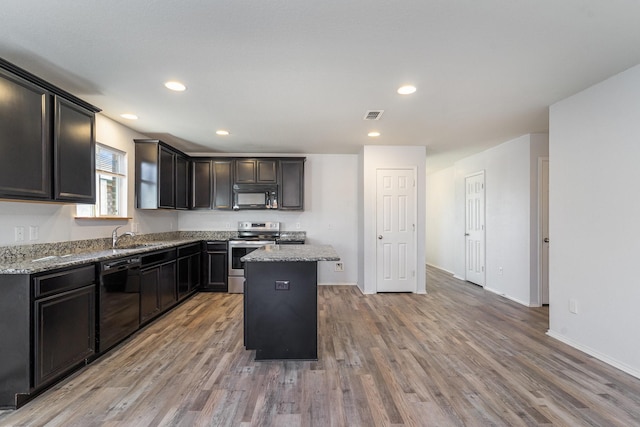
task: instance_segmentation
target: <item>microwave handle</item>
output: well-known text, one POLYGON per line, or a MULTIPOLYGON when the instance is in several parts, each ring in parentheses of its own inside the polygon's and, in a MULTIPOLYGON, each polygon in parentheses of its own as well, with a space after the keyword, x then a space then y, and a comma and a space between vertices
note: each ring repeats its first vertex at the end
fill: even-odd
POLYGON ((267 209, 271 209, 272 205, 271 197, 270 196, 270 192, 268 191, 265 192, 266 202, 266 207, 267 209))
POLYGON ((238 195, 237 192, 234 191, 233 198, 233 204, 232 208, 234 211, 238 211, 239 209, 238 199, 238 195))

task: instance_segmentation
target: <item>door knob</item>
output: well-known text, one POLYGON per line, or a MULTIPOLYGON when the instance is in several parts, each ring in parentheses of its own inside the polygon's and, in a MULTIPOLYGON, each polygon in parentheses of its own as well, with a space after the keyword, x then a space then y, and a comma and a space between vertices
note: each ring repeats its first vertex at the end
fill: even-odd
POLYGON ((378 235, 378 239, 380 240, 384 238, 383 237, 382 235, 378 235))
POLYGON ((544 240, 542 240, 546 243, 549 243, 549 238, 544 238, 544 240))

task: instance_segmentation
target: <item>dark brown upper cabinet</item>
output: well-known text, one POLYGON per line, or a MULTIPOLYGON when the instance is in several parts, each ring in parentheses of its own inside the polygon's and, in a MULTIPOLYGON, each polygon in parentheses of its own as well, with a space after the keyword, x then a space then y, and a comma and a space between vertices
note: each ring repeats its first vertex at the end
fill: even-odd
POLYGON ((191 164, 191 181, 192 185, 191 192, 191 209, 212 209, 213 184, 212 159, 192 159, 191 164))
POLYGON ((235 159, 235 184, 251 184, 260 183, 277 184, 277 159, 235 159))
POLYGON ((232 207, 232 185, 233 159, 221 158, 206 159, 192 159, 192 209, 209 209, 230 210, 232 207))
POLYGON ((51 113, 50 94, 45 89, 0 69, 0 91, 3 95, 0 99, 0 192, 2 197, 47 200, 51 198, 50 173, 50 163, 52 147, 50 140, 49 117, 51 113))
POLYGON ((0 61, 0 197, 13 199, 89 203, 95 203, 95 113, 101 110, 1 59, 0 61))
POLYGON ((232 187, 233 183, 233 167, 232 169, 233 160, 229 159, 213 159, 213 209, 228 210, 232 209, 233 201, 232 187))
POLYGON ((284 158, 279 160, 279 210, 304 210, 304 166, 305 158, 284 158))
POLYGON ((188 158, 185 154, 171 147, 157 139, 135 139, 135 191, 136 207, 140 209, 187 209, 189 205, 189 185, 188 158))
POLYGON ((55 175, 54 184, 54 200, 91 204, 95 203, 95 193, 96 187, 95 178, 95 114, 56 95, 55 99, 54 154, 54 171, 55 175))
POLYGON ((189 187, 190 178, 189 175, 189 161, 187 157, 182 155, 176 155, 175 160, 175 170, 176 174, 175 185, 176 186, 175 203, 176 209, 189 209, 190 194, 189 187))
POLYGON ((175 152, 162 146, 158 146, 158 178, 159 182, 158 191, 158 208, 175 208, 176 175, 175 160, 176 156, 175 152))

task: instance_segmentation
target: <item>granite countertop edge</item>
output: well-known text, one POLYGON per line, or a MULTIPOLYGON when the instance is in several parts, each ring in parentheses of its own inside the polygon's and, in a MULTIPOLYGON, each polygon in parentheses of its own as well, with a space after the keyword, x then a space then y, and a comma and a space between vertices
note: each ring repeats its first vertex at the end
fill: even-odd
POLYGON ((84 265, 114 259, 143 254, 150 252, 182 246, 192 243, 197 243, 203 240, 193 238, 191 239, 183 239, 168 241, 157 241, 133 248, 106 249, 74 254, 45 256, 37 259, 28 259, 16 261, 4 262, 0 263, 0 274, 31 274, 43 272, 56 269, 84 265))
POLYGON ((331 245, 267 245, 244 256, 241 260, 244 262, 306 262, 329 261, 340 261, 339 255, 331 245))

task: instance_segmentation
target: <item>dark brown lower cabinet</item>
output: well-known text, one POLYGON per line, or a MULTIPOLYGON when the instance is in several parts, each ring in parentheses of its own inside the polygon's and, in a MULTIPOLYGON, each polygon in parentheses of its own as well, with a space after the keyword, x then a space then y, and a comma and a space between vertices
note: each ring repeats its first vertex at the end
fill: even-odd
POLYGON ((200 287, 201 281, 201 243, 190 245, 178 248, 177 275, 177 284, 178 300, 182 299, 196 291, 200 287))
POLYGON ((0 287, 2 294, 0 301, 0 408, 17 408, 45 388, 95 357, 96 297, 95 266, 91 264, 72 268, 55 270, 34 274, 10 274, 0 275, 0 287))
POLYGON ((95 353, 95 309, 96 291, 95 286, 91 285, 38 300, 34 301, 34 386, 38 387, 44 385, 60 376, 84 361, 95 353))
POLYGON ((160 310, 162 311, 174 305, 177 301, 176 274, 176 270, 177 262, 174 260, 159 267, 160 276, 158 293, 159 297, 160 310))
POLYGON ((205 291, 228 292, 227 263, 227 242, 206 242, 205 264, 206 264, 203 270, 204 278, 202 285, 201 290, 205 291))
POLYGON ((140 317, 140 322, 144 323, 150 320, 177 303, 177 287, 176 283, 177 249, 169 249, 148 253, 141 256, 140 317))
POLYGON ((159 314, 160 308, 158 297, 159 277, 159 268, 149 268, 151 269, 142 270, 141 275, 140 298, 141 309, 140 312, 140 323, 143 323, 159 314))
POLYGON ((141 306, 140 315, 140 322, 143 323, 153 318, 177 302, 176 283, 176 259, 150 268, 142 268, 141 275, 140 301, 141 306))
MULTIPOLYGON (((32 274, 0 274, 0 287, 2 294, 0 301, 0 409, 19 407, 69 373, 96 358, 96 329, 99 322, 97 300, 96 264, 88 264, 75 267, 58 269, 32 274)), ((140 307, 140 323, 146 323, 177 305, 178 301, 195 292, 205 278, 201 268, 204 259, 208 259, 207 281, 215 290, 226 291, 226 242, 213 242, 211 258, 203 258, 203 242, 195 242, 178 247, 141 254, 140 307)))

